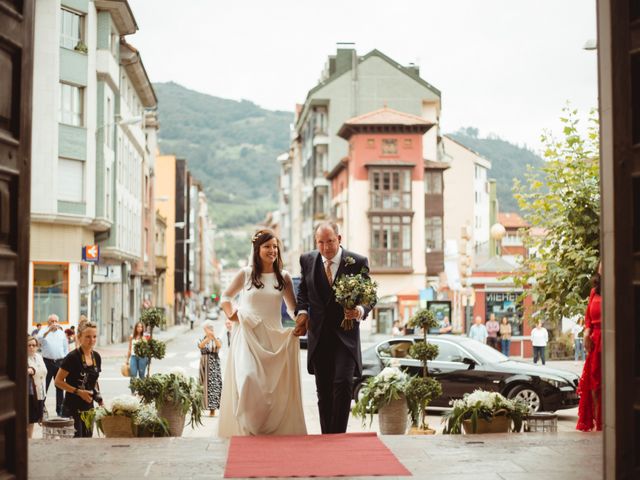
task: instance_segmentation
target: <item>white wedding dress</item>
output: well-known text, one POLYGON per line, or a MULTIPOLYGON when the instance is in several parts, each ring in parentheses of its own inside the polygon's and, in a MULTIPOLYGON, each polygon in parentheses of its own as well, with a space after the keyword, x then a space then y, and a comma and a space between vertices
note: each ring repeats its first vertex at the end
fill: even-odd
MULTIPOLYGON (((250 268, 244 268, 238 282, 244 277, 238 308, 239 322, 234 322, 224 376, 219 421, 219 436, 226 437, 237 435, 306 435, 306 428, 302 404, 299 363, 299 339, 292 334, 293 328, 281 328, 281 305, 286 291, 274 289, 275 274, 263 274, 261 280, 265 286, 259 289, 250 285, 250 268)), ((289 281, 289 274, 282 272, 289 281)), ((294 295, 291 288, 289 295, 294 295)))

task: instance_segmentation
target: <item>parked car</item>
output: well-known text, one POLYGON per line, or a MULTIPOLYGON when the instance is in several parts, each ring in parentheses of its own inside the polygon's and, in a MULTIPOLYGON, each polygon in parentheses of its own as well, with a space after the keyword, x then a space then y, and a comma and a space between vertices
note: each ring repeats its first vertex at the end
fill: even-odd
MULTIPOLYGON (((431 407, 438 409, 448 408, 451 400, 460 398, 476 389, 499 392, 508 398, 518 398, 526 401, 533 411, 553 411, 576 407, 579 401, 577 390, 579 376, 570 372, 513 360, 491 347, 470 338, 453 335, 438 335, 432 337, 428 335, 428 341, 439 346, 438 358, 428 363, 429 374, 441 382, 443 394, 432 402, 431 407)), ((354 398, 357 398, 366 379, 377 374, 393 360, 403 370, 413 375, 421 375, 421 362, 408 356, 408 349, 414 343, 423 339, 408 337, 394 337, 363 351, 363 375, 355 380, 354 398)))

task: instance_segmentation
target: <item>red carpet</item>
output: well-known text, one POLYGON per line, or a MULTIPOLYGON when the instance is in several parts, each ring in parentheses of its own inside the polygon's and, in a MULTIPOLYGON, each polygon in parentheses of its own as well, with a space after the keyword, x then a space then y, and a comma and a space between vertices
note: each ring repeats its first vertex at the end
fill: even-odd
POLYGON ((229 478, 252 477, 309 477, 354 476, 411 476, 410 472, 401 464, 390 450, 380 441, 375 433, 354 433, 346 434, 291 436, 253 436, 231 437, 224 477, 229 478))

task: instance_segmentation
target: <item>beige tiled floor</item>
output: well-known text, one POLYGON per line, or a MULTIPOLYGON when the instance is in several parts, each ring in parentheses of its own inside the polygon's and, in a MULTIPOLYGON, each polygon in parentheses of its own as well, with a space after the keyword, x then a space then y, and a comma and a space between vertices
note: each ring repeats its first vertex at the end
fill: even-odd
MULTIPOLYGON (((468 436, 453 435, 417 436, 383 436, 382 440, 411 472, 415 478, 457 480, 564 480, 568 479, 593 480, 602 478, 602 437, 600 433, 561 432, 556 434, 545 433, 499 434, 468 436)), ((207 479, 222 478, 226 459, 227 441, 211 437, 184 437, 151 439, 105 439, 31 440, 29 444, 29 478, 42 480, 65 479, 118 479, 151 478, 155 480, 174 479, 207 479)))

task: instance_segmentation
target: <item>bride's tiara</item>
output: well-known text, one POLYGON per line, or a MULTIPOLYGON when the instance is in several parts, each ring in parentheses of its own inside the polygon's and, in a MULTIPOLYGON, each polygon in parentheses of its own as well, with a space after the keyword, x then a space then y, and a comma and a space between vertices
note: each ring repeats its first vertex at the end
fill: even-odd
POLYGON ((258 230, 260 231, 256 232, 252 238, 252 243, 254 243, 263 235, 267 233, 271 233, 267 230, 258 230))

